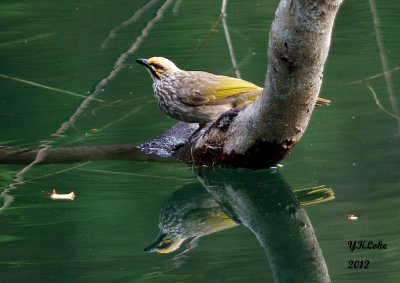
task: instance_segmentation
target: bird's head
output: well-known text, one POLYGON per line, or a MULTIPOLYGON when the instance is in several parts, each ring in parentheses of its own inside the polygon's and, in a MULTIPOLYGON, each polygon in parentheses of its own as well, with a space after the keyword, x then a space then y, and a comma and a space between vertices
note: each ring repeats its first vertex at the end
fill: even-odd
POLYGON ((150 252, 165 253, 170 253, 178 249, 185 239, 175 239, 172 237, 168 236, 168 234, 164 233, 160 233, 159 237, 149 246, 144 249, 144 251, 150 252))
POLYGON ((154 80, 161 80, 169 75, 173 74, 176 71, 180 70, 173 62, 163 57, 152 57, 148 59, 136 59, 136 62, 146 67, 146 68, 149 72, 154 80))

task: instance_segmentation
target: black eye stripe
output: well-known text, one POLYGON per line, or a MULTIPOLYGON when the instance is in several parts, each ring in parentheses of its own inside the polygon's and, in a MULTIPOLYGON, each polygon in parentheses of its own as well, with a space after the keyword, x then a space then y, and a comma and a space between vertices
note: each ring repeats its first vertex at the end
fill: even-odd
POLYGON ((166 242, 162 242, 159 246, 159 248, 164 249, 169 248, 173 243, 172 241, 168 241, 166 242))
POLYGON ((159 69, 163 70, 164 69, 163 66, 162 66, 159 64, 158 64, 152 63, 154 64, 150 64, 157 69, 159 69))

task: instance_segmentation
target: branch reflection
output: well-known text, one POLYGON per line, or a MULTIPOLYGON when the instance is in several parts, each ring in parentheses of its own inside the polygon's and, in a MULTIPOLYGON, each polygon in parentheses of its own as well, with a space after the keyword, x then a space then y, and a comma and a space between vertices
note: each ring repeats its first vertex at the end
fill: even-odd
POLYGON ((178 249, 185 240, 190 239, 196 240, 200 237, 242 224, 254 233, 261 245, 265 250, 276 281, 281 282, 330 282, 327 267, 310 221, 302 206, 328 201, 334 198, 332 190, 323 186, 300 190, 292 191, 278 170, 259 170, 255 171, 232 169, 198 168, 197 177, 201 184, 191 183, 182 187, 167 198, 160 213, 159 223, 160 233, 156 240, 144 250, 162 253, 169 253, 178 249))

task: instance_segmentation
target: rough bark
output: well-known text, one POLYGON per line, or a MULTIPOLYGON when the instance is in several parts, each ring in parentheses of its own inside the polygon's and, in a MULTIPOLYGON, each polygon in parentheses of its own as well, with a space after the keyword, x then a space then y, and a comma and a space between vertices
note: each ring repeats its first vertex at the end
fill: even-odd
POLYGON ((323 72, 330 44, 330 40, 335 16, 342 1, 338 0, 282 0, 279 5, 270 31, 268 51, 268 68, 264 91, 260 98, 243 110, 235 109, 224 115, 204 131, 193 137, 188 144, 181 149, 176 156, 180 159, 197 164, 218 165, 240 167, 260 168, 272 166, 285 157, 302 136, 307 126, 321 87, 323 72))

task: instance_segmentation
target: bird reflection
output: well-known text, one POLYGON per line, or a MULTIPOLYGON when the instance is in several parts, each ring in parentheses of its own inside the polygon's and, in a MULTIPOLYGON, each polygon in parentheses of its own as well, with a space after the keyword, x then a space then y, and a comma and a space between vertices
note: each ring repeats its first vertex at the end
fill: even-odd
POLYGON ((169 253, 177 250, 186 239, 199 237, 233 227, 237 226, 238 222, 226 215, 218 204, 204 188, 198 183, 190 183, 175 192, 166 199, 160 213, 159 220, 159 226, 160 232, 158 238, 149 246, 144 250, 147 251, 161 253, 169 253))
MULTIPOLYGON (((242 222, 239 219, 230 209, 225 206, 222 208, 208 191, 199 183, 192 183, 184 185, 181 189, 176 191, 165 200, 159 215, 159 235, 153 243, 144 249, 144 251, 162 253, 170 253, 177 250, 188 239, 195 239, 197 241, 200 237, 237 226, 242 222)), ((332 189, 322 186, 293 191, 301 205, 309 205, 328 201, 333 199, 334 195, 332 189)))

